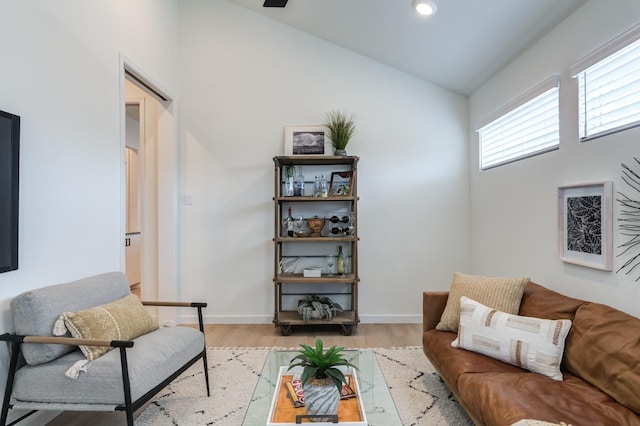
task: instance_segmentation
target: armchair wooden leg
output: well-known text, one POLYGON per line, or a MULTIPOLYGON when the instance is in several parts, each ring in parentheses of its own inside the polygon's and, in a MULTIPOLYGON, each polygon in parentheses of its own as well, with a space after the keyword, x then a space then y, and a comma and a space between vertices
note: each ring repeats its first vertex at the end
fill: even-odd
POLYGON ((204 372, 206 384, 207 396, 210 397, 209 374, 208 376, 208 365, 206 347, 205 347, 203 355, 204 372))
MULTIPOLYGON (((210 397, 210 391, 209 380, 208 369, 207 354, 206 341, 205 346, 203 352, 203 359, 205 379, 206 380, 207 396, 210 397)), ((203 335, 205 334, 203 321, 202 308, 207 304, 196 304, 197 311, 199 324, 199 328, 203 335)))
POLYGON ((0 425, 5 426, 7 421, 8 413, 10 405, 10 400, 12 392, 14 377, 16 371, 18 358, 20 349, 20 343, 16 341, 12 341, 10 344, 11 356, 9 369, 6 384, 4 397, 3 402, 2 410, 0 418, 0 425))
POLYGON ((130 380, 129 380, 127 359, 125 347, 120 347, 120 353, 122 373, 125 405, 125 408, 127 423, 128 426, 134 426, 133 415, 133 410, 131 398, 130 380))

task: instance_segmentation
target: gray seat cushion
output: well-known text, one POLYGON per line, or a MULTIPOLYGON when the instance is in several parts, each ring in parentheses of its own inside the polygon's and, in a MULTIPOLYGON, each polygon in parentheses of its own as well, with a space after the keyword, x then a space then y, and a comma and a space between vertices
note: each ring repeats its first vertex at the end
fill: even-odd
MULTIPOLYGON (((52 403, 76 403, 80 401, 87 404, 124 404, 124 398, 120 360, 120 350, 116 348, 92 362, 87 372, 82 372, 76 381, 65 376, 65 371, 77 361, 85 358, 79 349, 45 364, 24 366, 16 373, 13 396, 17 401, 32 401, 52 403)), ((127 350, 132 401, 136 400, 163 381, 197 355, 204 350, 204 335, 198 330, 186 327, 172 327, 159 329, 134 339, 134 347, 127 350)))
MULTIPOLYGON (((16 335, 52 336, 52 332, 55 321, 65 311, 73 312, 90 308, 114 301, 130 294, 129 284, 125 275, 120 272, 110 272, 67 283, 50 286, 26 292, 14 297, 10 303, 16 335)), ((76 346, 31 344, 23 344, 21 349, 27 364, 34 365, 48 362, 77 349, 76 346)))

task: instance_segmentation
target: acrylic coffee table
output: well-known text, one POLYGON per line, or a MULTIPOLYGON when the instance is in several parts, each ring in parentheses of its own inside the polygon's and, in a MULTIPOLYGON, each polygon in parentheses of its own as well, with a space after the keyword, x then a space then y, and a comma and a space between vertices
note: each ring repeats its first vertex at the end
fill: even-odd
MULTIPOLYGON (((402 423, 373 350, 368 349, 344 351, 345 358, 358 367, 358 378, 362 401, 369 425, 401 426, 402 423)), ((278 379, 280 367, 289 365, 290 361, 299 353, 294 350, 271 350, 268 355, 245 415, 243 426, 265 426, 268 420, 272 399, 278 379)))

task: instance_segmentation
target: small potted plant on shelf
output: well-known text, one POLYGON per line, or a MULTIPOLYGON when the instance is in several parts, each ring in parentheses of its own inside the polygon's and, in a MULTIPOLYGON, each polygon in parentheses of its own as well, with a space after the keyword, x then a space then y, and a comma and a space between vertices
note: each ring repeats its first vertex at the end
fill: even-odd
POLYGON ((324 125, 329 129, 329 136, 335 149, 335 155, 339 155, 343 156, 347 155, 346 148, 351 139, 355 133, 355 125, 352 114, 348 116, 346 113, 338 110, 334 110, 327 113, 324 125))
MULTIPOLYGON (((299 353, 290 363, 289 370, 295 367, 302 367, 301 381, 303 385, 304 398, 307 415, 315 416, 322 415, 336 415, 341 394, 343 384, 347 384, 344 374, 338 367, 349 367, 358 368, 343 358, 344 347, 331 346, 325 353, 322 340, 316 339, 315 348, 305 344, 300 344, 302 348, 299 353)), ((328 421, 328 419, 316 418, 317 421, 328 421)))
POLYGON ((284 166, 284 177, 285 179, 284 186, 285 184, 284 193, 285 196, 293 196, 295 191, 294 186, 294 167, 290 165, 284 166))
POLYGON ((342 308, 339 304, 324 296, 312 295, 307 295, 302 299, 298 300, 297 309, 302 316, 304 321, 307 321, 312 318, 331 320, 337 312, 342 312, 342 308))

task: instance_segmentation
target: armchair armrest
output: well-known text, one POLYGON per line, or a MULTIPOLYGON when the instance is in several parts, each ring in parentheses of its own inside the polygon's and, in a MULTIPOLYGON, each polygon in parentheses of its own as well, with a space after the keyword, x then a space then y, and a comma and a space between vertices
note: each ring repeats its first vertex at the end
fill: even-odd
POLYGON ((207 307, 207 302, 186 302, 164 301, 142 301, 142 304, 148 306, 155 306, 178 307, 191 307, 198 308, 198 307, 202 308, 207 307))
POLYGON ((204 325, 202 313, 203 308, 207 307, 207 302, 186 302, 164 301, 142 301, 142 304, 146 306, 171 307, 192 307, 197 309, 198 314, 199 328, 202 333, 204 333, 204 325))
POLYGON ((33 336, 29 335, 25 336, 6 333, 1 335, 0 336, 0 341, 23 343, 50 344, 60 344, 76 346, 83 345, 90 346, 124 347, 129 348, 135 346, 133 341, 90 339, 78 339, 70 337, 40 336, 33 336))
POLYGON ((425 291, 423 294, 423 332, 434 329, 439 322, 447 302, 449 291, 425 291))

